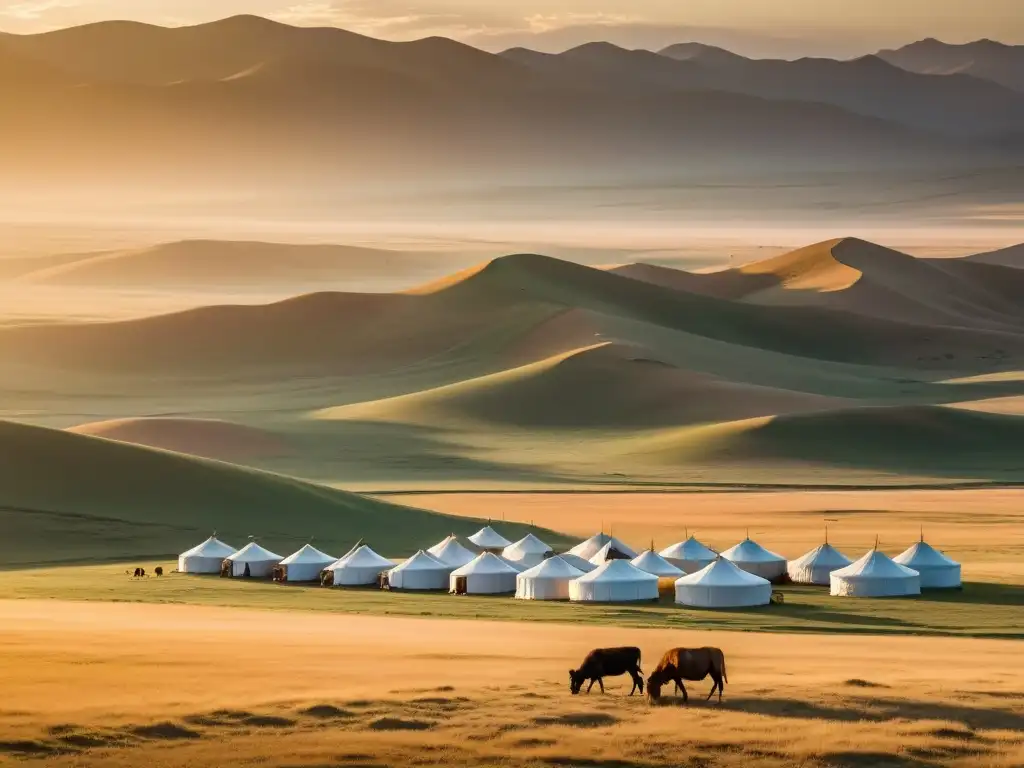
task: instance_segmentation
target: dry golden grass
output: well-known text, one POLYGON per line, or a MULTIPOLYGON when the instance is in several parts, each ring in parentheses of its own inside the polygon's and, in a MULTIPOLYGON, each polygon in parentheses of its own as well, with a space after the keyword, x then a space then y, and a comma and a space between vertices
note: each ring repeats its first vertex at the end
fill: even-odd
POLYGON ((983 490, 915 490, 664 493, 601 493, 579 494, 525 493, 403 495, 396 498, 403 503, 451 514, 491 518, 495 520, 528 521, 583 538, 602 526, 636 547, 648 545, 653 537, 656 548, 663 548, 691 533, 720 551, 742 539, 747 532, 765 546, 791 559, 820 544, 827 521, 830 541, 851 556, 862 554, 879 537, 881 548, 895 556, 919 537, 922 525, 928 541, 964 564, 965 580, 1024 582, 1024 489, 987 489, 983 490))
MULTIPOLYGON (((1006 641, 828 636, 818 637, 447 621, 255 611, 204 607, 0 601, 0 667, 6 695, 0 719, 0 762, 57 766, 294 766, 419 765, 781 766, 1013 766, 1024 762, 1024 673, 1019 664, 1019 644, 1006 641), (727 652, 730 681, 723 704, 651 707, 641 697, 629 698, 621 679, 610 682, 607 695, 569 696, 565 673, 593 646, 640 644, 648 672, 664 649, 677 645, 717 644, 727 652)), ((691 686, 695 700, 711 687, 700 682, 691 686)))

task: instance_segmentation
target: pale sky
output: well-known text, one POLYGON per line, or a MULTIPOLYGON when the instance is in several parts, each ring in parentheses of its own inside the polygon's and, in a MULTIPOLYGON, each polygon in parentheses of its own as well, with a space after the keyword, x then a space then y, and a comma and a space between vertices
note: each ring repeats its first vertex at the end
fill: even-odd
POLYGON ((749 55, 826 55, 851 56, 928 37, 960 43, 984 37, 1017 44, 1024 43, 1024 0, 0 0, 0 31, 29 33, 106 19, 131 19, 166 25, 195 24, 240 13, 258 14, 297 25, 337 26, 373 36, 398 40, 443 34, 493 51, 520 44, 553 51, 600 38, 631 47, 655 47, 691 40, 729 46, 749 55))

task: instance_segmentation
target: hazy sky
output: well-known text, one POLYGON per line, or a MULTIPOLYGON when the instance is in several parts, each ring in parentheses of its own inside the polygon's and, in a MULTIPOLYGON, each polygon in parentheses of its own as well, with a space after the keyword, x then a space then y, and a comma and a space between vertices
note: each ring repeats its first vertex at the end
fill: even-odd
POLYGON ((254 13, 301 25, 333 25, 388 39, 407 39, 437 34, 453 37, 490 50, 525 44, 553 51, 594 39, 606 39, 631 47, 656 47, 689 39, 727 45, 752 55, 853 55, 930 36, 956 43, 986 37, 1009 43, 1024 43, 1024 0, 0 0, 0 29, 13 32, 32 32, 111 18, 127 18, 168 25, 199 23, 239 13, 254 13))

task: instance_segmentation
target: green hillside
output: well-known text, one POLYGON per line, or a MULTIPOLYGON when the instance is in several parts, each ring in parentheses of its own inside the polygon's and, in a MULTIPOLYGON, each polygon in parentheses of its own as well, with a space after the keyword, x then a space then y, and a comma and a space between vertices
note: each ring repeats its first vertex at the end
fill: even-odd
MULTIPOLYGON (((388 503, 275 475, 212 461, 33 426, 0 421, 0 523, 5 534, 0 540, 0 566, 9 567, 59 562, 128 559, 173 555, 201 541, 215 528, 221 538, 240 547, 251 534, 280 555, 288 555, 312 537, 321 550, 341 554, 362 537, 384 554, 401 556, 433 544, 451 532, 468 536, 483 523, 388 503)), ((529 526, 507 525, 502 530, 513 540, 530 530, 529 526)), ((554 545, 568 541, 546 530, 540 534, 554 545)))

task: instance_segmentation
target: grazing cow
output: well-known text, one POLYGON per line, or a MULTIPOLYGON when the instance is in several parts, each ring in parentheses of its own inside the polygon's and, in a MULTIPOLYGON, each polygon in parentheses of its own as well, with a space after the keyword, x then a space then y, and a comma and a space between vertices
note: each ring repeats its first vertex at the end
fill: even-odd
POLYGON ((660 698, 662 685, 673 680, 677 690, 682 692, 684 704, 688 701, 688 696, 683 680, 701 681, 710 675, 714 684, 707 698, 709 700, 717 689, 720 702, 724 688, 724 682, 728 682, 724 654, 719 648, 705 647, 695 649, 677 648, 669 650, 664 654, 657 667, 647 680, 648 695, 654 702, 660 698))
POLYGON ((586 657, 578 669, 570 670, 570 690, 573 695, 579 694, 584 683, 589 680, 587 691, 589 693, 595 681, 598 685, 604 694, 603 677, 629 674, 633 681, 633 686, 630 692, 630 697, 638 688, 641 696, 645 690, 641 667, 641 650, 635 647, 593 649, 586 657))
POLYGON ((161 577, 162 576, 164 572, 162 567, 158 566, 154 568, 154 572, 157 577, 161 577))

